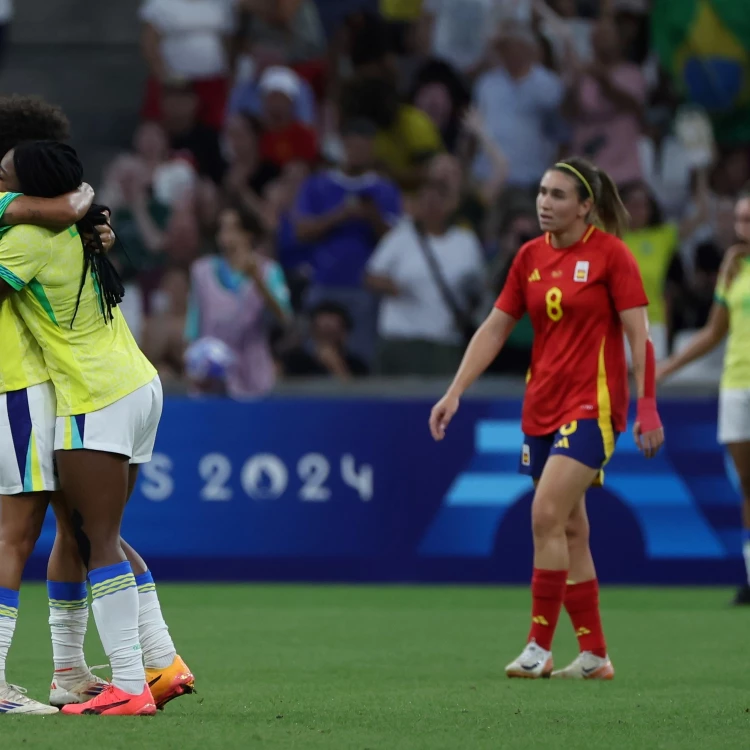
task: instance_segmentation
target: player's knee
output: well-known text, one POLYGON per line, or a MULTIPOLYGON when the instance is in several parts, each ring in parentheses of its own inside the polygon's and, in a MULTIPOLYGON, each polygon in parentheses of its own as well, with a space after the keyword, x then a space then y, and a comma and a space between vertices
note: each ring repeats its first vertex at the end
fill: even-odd
POLYGON ((34 523, 22 526, 16 526, 12 528, 0 528, 0 548, 2 548, 2 556, 7 555, 20 560, 27 560, 31 555, 42 529, 34 523))
POLYGON ((532 508, 532 531, 535 538, 543 538, 560 533, 564 533, 565 527, 565 521, 556 507, 552 503, 535 502, 532 508))

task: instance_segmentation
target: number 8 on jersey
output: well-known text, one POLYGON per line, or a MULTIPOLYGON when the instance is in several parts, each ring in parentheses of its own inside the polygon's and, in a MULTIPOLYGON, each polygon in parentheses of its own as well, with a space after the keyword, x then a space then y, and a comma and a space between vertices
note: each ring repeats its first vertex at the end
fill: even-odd
POLYGON ((563 317, 562 302, 562 290, 558 287, 552 287, 547 292, 545 296, 548 317, 555 322, 559 321, 563 317))

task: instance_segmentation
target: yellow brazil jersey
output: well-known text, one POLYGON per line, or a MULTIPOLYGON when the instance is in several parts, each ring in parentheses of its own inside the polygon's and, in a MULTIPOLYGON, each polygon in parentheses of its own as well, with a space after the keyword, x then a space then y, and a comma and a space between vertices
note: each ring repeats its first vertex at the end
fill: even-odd
POLYGON ((388 21, 395 22, 415 22, 419 20, 422 10, 422 0, 380 0, 379 7, 381 16, 388 21))
POLYGON ((716 301, 727 307, 729 316, 729 331, 724 363, 724 367, 721 384, 722 389, 750 389, 750 259, 743 259, 739 272, 728 288, 720 282, 716 290, 716 301))
MULTIPOLYGON (((50 379, 44 360, 41 349, 21 319, 14 313, 10 300, 0 304, 0 394, 31 387, 50 379)), ((4 213, 6 208, 20 193, 0 193, 0 218, 4 213)), ((12 227, 4 226, 0 228, 0 235, 12 227)), ((0 269, 0 278, 4 277, 0 269)))
POLYGON ((649 302, 648 311, 649 321, 653 324, 666 324, 666 314, 664 298, 665 285, 668 271, 678 244, 678 228, 672 224, 663 224, 625 233, 623 240, 637 261, 649 302))
POLYGON ((412 105, 401 105, 394 123, 389 130, 378 130, 375 139, 375 152, 378 159, 390 170, 397 174, 432 155, 443 150, 443 143, 439 132, 428 116, 412 105))
POLYGON ((156 371, 137 346, 119 309, 114 310, 114 320, 105 323, 91 271, 87 272, 77 312, 73 321, 83 270, 83 249, 80 237, 74 227, 59 233, 35 226, 21 225, 11 229, 0 238, 0 276, 19 292, 8 299, 42 349, 45 362, 56 391, 58 416, 79 415, 102 409, 150 382, 156 375, 156 371))

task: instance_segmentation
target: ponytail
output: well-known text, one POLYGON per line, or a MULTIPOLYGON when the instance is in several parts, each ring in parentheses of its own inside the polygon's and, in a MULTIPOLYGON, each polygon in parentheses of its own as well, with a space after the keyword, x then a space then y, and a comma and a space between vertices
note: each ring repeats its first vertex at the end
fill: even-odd
POLYGON ((588 220, 610 233, 621 238, 629 226, 629 215, 623 203, 616 185, 609 174, 605 171, 598 168, 590 162, 580 157, 571 157, 555 164, 553 168, 576 179, 578 196, 581 201, 593 199, 593 206, 588 220))
POLYGON ((596 215, 603 228, 608 232, 620 238, 628 229, 630 217, 621 198, 617 187, 609 174, 604 170, 596 169, 600 182, 600 191, 595 206, 596 215))

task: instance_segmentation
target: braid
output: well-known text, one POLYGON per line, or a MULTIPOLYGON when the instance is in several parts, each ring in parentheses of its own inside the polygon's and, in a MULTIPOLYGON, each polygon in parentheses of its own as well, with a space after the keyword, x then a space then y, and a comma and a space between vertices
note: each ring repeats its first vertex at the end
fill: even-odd
MULTIPOLYGON (((42 197, 55 197, 77 189, 83 180, 83 167, 74 149, 68 145, 53 141, 37 141, 20 144, 14 151, 14 164, 22 192, 28 195, 42 197)), ((83 269, 71 326, 76 318, 87 276, 90 272, 99 301, 99 306, 106 324, 114 319, 113 311, 124 298, 124 286, 118 273, 105 251, 95 227, 109 225, 106 213, 108 209, 104 206, 92 205, 85 217, 76 224, 83 246, 83 269)))
POLYGON ((106 213, 108 208, 94 204, 89 210, 85 217, 79 221, 76 225, 80 235, 90 237, 83 245, 83 270, 74 312, 70 326, 72 328, 79 308, 81 296, 84 288, 87 275, 90 269, 95 289, 98 295, 100 308, 106 324, 113 320, 113 309, 119 305, 124 297, 125 289, 118 272, 105 252, 96 227, 104 225, 109 226, 106 213))

